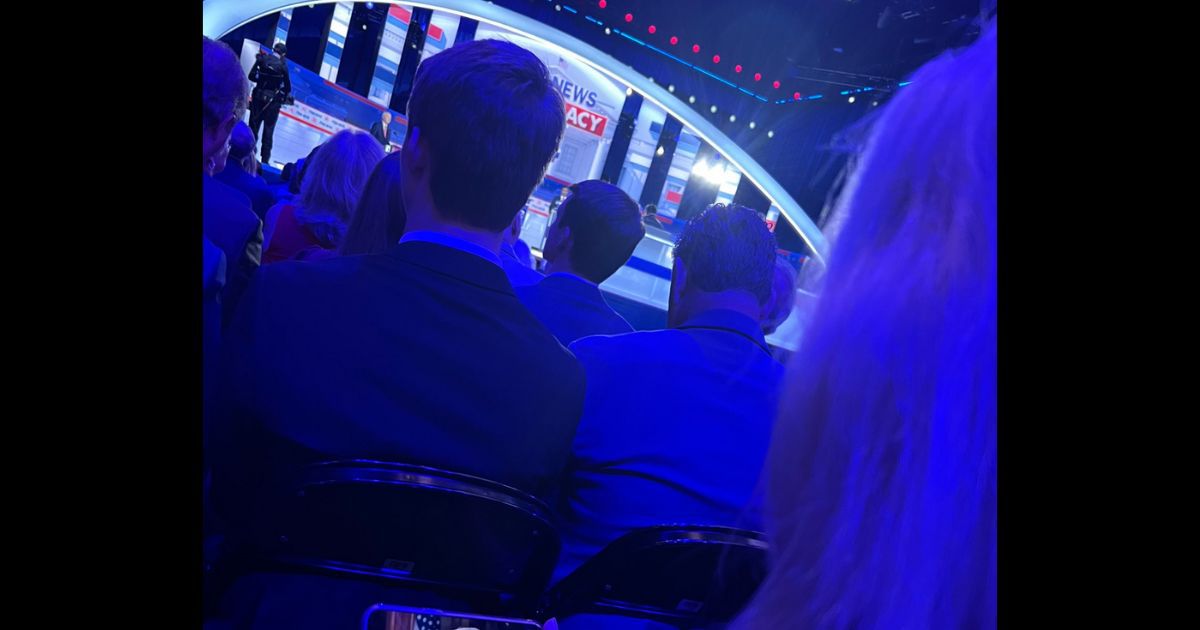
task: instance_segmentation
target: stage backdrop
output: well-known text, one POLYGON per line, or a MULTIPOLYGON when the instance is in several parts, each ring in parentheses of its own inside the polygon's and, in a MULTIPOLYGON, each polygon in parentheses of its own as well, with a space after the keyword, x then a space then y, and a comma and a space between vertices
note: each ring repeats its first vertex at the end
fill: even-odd
MULTIPOLYGON (((398 149, 406 132, 407 119, 397 112, 328 81, 291 61, 287 61, 295 104, 282 106, 273 137, 272 165, 279 169, 283 164, 303 158, 315 147, 340 130, 350 128, 366 132, 385 110, 393 113, 388 135, 394 150, 398 149)), ((246 40, 241 51, 241 63, 247 75, 254 64, 257 54, 270 52, 258 42, 246 40)), ((244 119, 249 122, 249 111, 244 119)))

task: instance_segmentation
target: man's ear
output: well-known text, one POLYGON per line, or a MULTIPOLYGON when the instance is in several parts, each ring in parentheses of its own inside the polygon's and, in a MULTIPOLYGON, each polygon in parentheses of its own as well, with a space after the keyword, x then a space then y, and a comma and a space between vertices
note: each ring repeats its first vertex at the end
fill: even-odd
POLYGON ((430 158, 427 144, 422 137, 421 130, 416 127, 409 127, 403 144, 401 161, 402 169, 406 176, 420 177, 428 171, 430 158))

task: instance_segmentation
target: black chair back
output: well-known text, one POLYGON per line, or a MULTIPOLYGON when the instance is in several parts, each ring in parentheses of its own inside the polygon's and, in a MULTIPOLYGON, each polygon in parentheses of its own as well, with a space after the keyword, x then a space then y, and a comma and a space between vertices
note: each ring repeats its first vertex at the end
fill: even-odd
POLYGON ((478 612, 532 609, 548 580, 559 553, 560 541, 546 506, 535 497, 505 485, 477 477, 420 466, 365 460, 320 463, 306 468, 289 495, 282 499, 262 546, 273 562, 363 579, 380 580, 408 589, 427 590, 471 604, 478 612))
POLYGON ((765 577, 767 542, 762 533, 728 527, 669 525, 637 529, 617 539, 553 587, 543 598, 544 615, 561 619, 577 613, 613 614, 650 619, 682 628, 700 627, 728 622, 746 605, 765 577))

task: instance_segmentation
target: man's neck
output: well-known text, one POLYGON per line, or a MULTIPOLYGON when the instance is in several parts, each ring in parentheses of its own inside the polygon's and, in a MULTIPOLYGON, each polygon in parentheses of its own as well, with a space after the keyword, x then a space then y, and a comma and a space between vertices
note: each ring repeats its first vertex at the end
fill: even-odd
POLYGON ((545 269, 546 275, 557 274, 568 274, 592 282, 575 271, 568 260, 560 260, 556 259, 555 261, 547 261, 545 269))
POLYGON ((502 239, 501 233, 493 233, 482 230, 444 221, 428 216, 422 216, 418 213, 409 214, 405 227, 405 232, 426 231, 434 232, 461 239, 479 246, 493 252, 499 252, 502 239))
POLYGON ((723 310, 732 311, 745 315, 756 322, 760 319, 762 306, 756 297, 747 291, 737 290, 718 292, 705 292, 701 291, 691 292, 681 300, 683 308, 680 319, 673 318, 670 327, 677 327, 701 313, 714 310, 723 310))

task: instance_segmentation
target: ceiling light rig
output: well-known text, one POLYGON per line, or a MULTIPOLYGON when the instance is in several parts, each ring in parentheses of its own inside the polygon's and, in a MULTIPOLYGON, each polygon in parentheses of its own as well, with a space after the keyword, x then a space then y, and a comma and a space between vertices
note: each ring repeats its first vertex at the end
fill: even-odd
MULTIPOLYGON (((824 98, 822 94, 812 94, 804 97, 799 91, 794 92, 791 99, 785 98, 771 100, 745 87, 739 86, 702 68, 698 65, 687 62, 664 51, 649 43, 618 29, 617 34, 667 57, 676 62, 714 78, 765 103, 781 104, 817 100, 824 98)), ((841 95, 846 96, 876 89, 886 93, 893 91, 891 87, 864 87, 848 90, 842 90, 841 95)), ((566 5, 568 12, 578 15, 598 25, 604 23, 578 10, 566 5)), ((646 30, 649 35, 656 35, 659 30, 658 24, 648 24, 646 30)), ((904 87, 911 82, 894 83, 881 77, 877 77, 895 88, 904 87)), ((679 35, 671 35, 667 40, 672 47, 678 45, 680 40, 679 35)), ((625 23, 630 24, 634 23, 634 16, 630 11, 622 15, 625 23)), ((608 0, 597 0, 594 6, 601 10, 608 8, 608 0)), ((701 53, 701 44, 695 41, 691 47, 693 54, 701 53)), ((742 64, 737 64, 733 66, 734 74, 741 74, 745 69, 742 64)), ((752 76, 754 82, 761 82, 763 78, 762 72, 755 72, 752 76)), ((782 81, 774 80, 770 82, 774 89, 783 89, 782 81)), ((719 65, 721 61, 720 54, 714 54, 711 59, 714 65, 719 65)), ((613 27, 604 27, 605 35, 613 35, 613 27)), ((560 12, 564 9, 564 4, 555 4, 555 10, 560 12)), ((871 105, 876 107, 879 103, 879 99, 873 99, 871 105)), ((689 103, 695 104, 695 96, 689 96, 689 103)), ((852 104, 855 100, 852 95, 847 101, 852 104)), ((773 132, 768 131, 768 137, 772 136, 773 132)), ((790 77, 803 79, 806 77, 790 77)), ((715 114, 715 104, 713 110, 715 114)))

